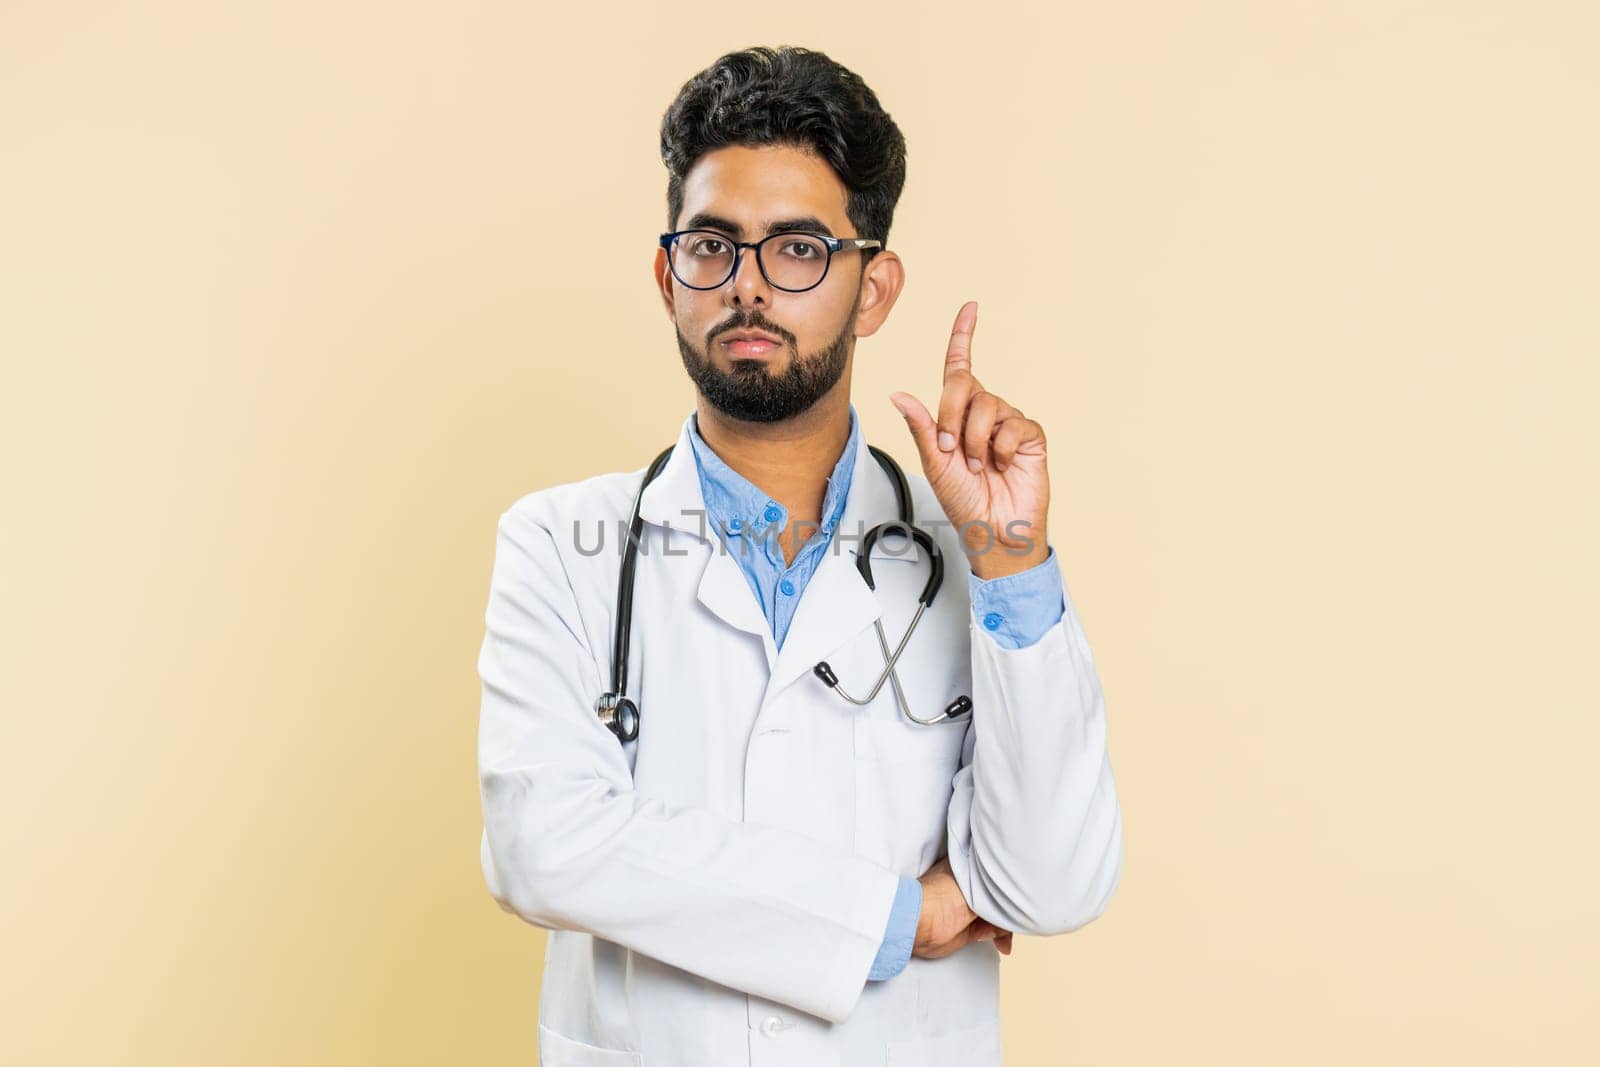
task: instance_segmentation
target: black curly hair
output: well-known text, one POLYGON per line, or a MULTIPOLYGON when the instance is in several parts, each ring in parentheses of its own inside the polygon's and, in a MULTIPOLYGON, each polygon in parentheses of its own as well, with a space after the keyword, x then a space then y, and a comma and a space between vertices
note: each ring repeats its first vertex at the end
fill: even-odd
POLYGON ((663 117, 659 147, 669 175, 667 194, 669 228, 675 228, 682 208, 684 179, 697 160, 706 153, 726 146, 791 145, 812 151, 831 166, 847 190, 847 214, 859 236, 886 242, 894 212, 905 181, 905 141, 898 127, 860 77, 819 51, 787 46, 777 48, 755 47, 728 53, 685 83, 663 117))

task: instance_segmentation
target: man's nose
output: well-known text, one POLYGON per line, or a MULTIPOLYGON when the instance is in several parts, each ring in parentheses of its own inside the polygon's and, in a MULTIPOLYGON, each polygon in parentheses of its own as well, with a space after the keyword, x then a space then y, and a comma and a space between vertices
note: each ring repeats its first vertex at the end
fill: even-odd
POLYGON ((761 271, 755 248, 741 248, 738 252, 731 281, 724 288, 724 304, 744 305, 770 304, 772 291, 761 271))

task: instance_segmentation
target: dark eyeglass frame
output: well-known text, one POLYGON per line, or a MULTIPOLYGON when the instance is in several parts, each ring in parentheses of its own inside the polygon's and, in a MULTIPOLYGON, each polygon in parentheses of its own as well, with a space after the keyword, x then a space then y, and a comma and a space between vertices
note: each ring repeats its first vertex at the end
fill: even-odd
POLYGON ((756 242, 741 242, 720 231, 703 228, 695 228, 686 230, 660 234, 659 244, 668 254, 669 266, 675 279, 687 288, 702 291, 718 289, 735 276, 743 257, 742 253, 745 248, 754 249, 757 267, 767 284, 780 291, 792 293, 806 292, 819 286, 827 276, 834 255, 846 249, 865 250, 883 248, 883 243, 875 239, 851 238, 840 238, 804 231, 782 231, 770 234, 756 242), (822 274, 814 284, 798 289, 787 288, 774 282, 767 273, 763 264, 761 247, 776 238, 801 236, 822 242, 828 251, 822 274), (677 273, 673 245, 679 238, 694 233, 709 234, 727 242, 734 249, 728 274, 714 285, 696 286, 687 282, 677 273))

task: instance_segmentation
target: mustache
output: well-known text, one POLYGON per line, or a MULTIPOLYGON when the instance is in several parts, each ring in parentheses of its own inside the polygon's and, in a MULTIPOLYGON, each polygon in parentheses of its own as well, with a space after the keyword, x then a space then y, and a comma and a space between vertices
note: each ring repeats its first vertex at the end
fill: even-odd
POLYGON ((792 347, 795 343, 795 335, 766 319, 757 312, 749 315, 736 315, 708 332, 706 340, 708 348, 713 340, 721 334, 736 330, 758 330, 768 333, 781 339, 792 347))

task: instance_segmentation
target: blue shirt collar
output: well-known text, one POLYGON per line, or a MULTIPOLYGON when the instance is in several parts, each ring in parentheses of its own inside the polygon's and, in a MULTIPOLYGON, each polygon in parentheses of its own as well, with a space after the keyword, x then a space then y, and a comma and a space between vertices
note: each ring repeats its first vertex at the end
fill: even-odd
MULTIPOLYGON (((786 508, 724 462, 705 442, 699 432, 697 411, 692 418, 690 439, 696 459, 709 522, 724 532, 737 533, 748 526, 759 530, 772 522, 781 528, 787 525, 789 516, 786 508)), ((849 407, 850 432, 845 446, 827 482, 821 512, 822 536, 830 534, 842 515, 850 487, 861 434, 857 414, 852 403, 849 407)))

